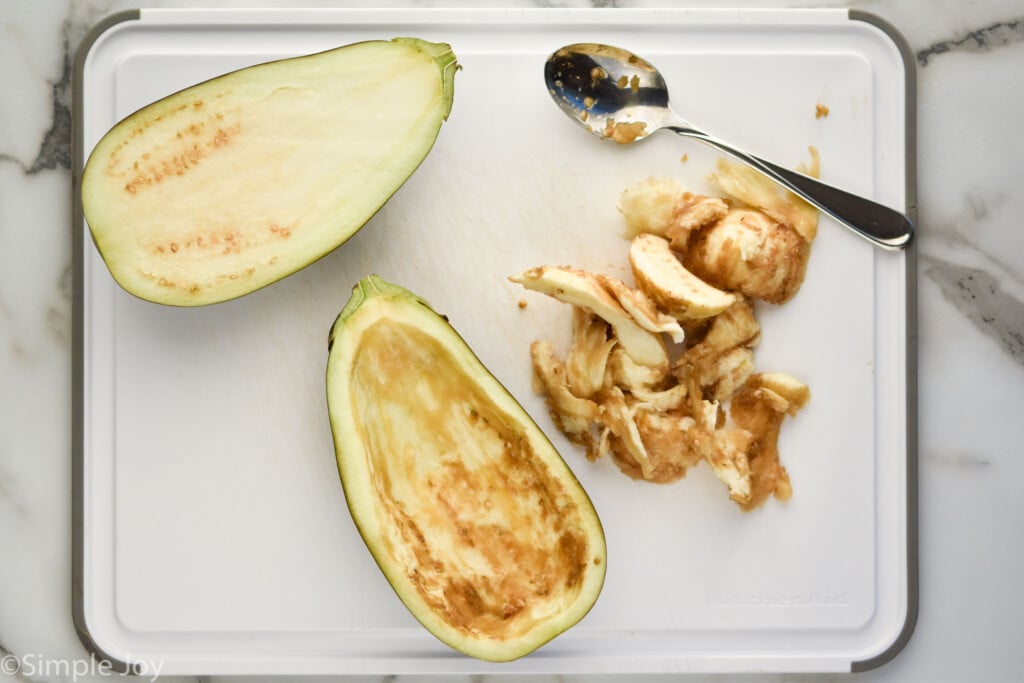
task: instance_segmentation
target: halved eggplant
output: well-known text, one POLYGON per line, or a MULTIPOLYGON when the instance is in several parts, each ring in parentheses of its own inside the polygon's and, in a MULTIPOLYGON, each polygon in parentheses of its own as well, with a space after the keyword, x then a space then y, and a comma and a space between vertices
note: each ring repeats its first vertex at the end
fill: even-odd
POLYGON ((83 210, 97 248, 114 278, 126 290, 149 301, 184 306, 214 303, 244 295, 299 270, 339 246, 367 222, 418 167, 432 147, 452 104, 456 58, 449 46, 411 38, 357 43, 325 52, 252 66, 193 86, 143 108, 115 125, 97 144, 84 169, 81 189, 83 210))
POLYGON ((529 653, 577 623, 593 606, 603 586, 606 562, 605 536, 592 503, 568 466, 529 415, 487 369, 447 321, 415 294, 371 275, 359 282, 331 330, 327 377, 327 400, 341 481, 353 519, 373 557, 405 606, 437 638, 462 653, 488 661, 509 661, 529 653))

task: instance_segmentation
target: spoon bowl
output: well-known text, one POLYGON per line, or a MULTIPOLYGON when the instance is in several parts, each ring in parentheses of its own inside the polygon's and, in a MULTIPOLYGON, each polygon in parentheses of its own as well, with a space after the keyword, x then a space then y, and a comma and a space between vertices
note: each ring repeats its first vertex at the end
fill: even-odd
POLYGON ((643 139, 662 127, 666 114, 670 112, 667 86, 661 74, 647 61, 623 49, 606 45, 589 43, 569 46, 556 51, 545 64, 545 78, 550 94, 558 105, 576 122, 594 134, 625 144, 643 139), (629 140, 624 134, 630 130, 629 140))
POLYGON ((895 210, 745 152, 697 127, 678 115, 670 105, 668 87, 660 72, 649 62, 623 48, 595 43, 579 43, 560 48, 549 57, 545 65, 545 82, 552 99, 570 118, 597 136, 621 144, 629 144, 645 139, 662 128, 701 141, 754 168, 877 246, 889 249, 902 249, 910 243, 915 228, 909 218, 895 210))

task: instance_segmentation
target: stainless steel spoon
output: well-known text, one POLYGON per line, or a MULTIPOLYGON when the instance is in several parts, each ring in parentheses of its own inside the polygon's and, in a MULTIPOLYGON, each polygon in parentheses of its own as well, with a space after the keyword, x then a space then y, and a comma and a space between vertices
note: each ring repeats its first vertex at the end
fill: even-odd
POLYGON ((656 68, 641 58, 621 48, 593 43, 583 43, 563 47, 550 56, 545 65, 545 80, 552 98, 569 117, 597 136, 625 144, 644 139, 661 128, 701 141, 749 165, 805 200, 872 243, 888 249, 901 249, 910 243, 914 230, 912 222, 904 215, 890 208, 826 184, 816 179, 782 167, 740 150, 696 127, 671 109, 666 82, 656 68))

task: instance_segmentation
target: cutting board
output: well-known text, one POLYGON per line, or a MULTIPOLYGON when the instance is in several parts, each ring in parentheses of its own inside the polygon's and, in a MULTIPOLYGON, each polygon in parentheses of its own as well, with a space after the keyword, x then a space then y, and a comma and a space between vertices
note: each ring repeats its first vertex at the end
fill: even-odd
POLYGON ((873 16, 838 10, 145 10, 113 16, 93 30, 76 61, 75 174, 99 138, 124 115, 171 92, 236 68, 365 40, 409 35, 451 44, 459 59, 454 108, 427 160, 371 222, 341 248, 285 280, 235 301, 190 310, 139 301, 118 288, 97 253, 75 200, 75 620, 91 650, 124 666, 161 661, 163 674, 332 673, 625 673, 691 671, 844 671, 874 667, 895 655, 910 635, 916 612, 913 250, 887 253, 822 218, 803 288, 785 307, 758 306, 763 338, 754 355, 758 369, 786 371, 811 385, 811 404, 783 427, 780 449, 794 488, 792 498, 743 514, 706 466, 667 486, 632 481, 608 461, 589 462, 555 430, 542 399, 531 390, 530 342, 543 337, 564 350, 570 335, 569 307, 519 289, 506 276, 540 264, 567 264, 630 279, 617 197, 627 185, 649 176, 672 176, 694 191, 705 191, 718 153, 666 132, 627 148, 601 142, 567 120, 550 100, 542 79, 545 57, 564 44, 601 41, 634 50, 662 70, 680 113, 720 137, 790 168, 807 159, 809 145, 820 151, 822 179, 913 214, 913 64, 898 33, 873 16), (419 294, 447 316, 487 366, 549 434, 591 497, 605 526, 608 549, 607 583, 595 607, 581 623, 530 656, 504 665, 482 663, 450 650, 422 629, 387 585, 355 530, 339 483, 326 411, 324 382, 328 331, 358 278, 374 272, 419 294))

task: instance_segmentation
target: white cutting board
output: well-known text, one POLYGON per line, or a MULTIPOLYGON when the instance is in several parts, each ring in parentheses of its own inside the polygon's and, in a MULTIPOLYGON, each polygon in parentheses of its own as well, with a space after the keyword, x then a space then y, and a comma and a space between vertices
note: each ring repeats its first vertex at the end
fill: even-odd
POLYGON ((705 466, 664 487, 628 480, 609 462, 590 463, 553 428, 542 400, 531 392, 528 344, 545 337, 563 349, 569 336, 569 307, 517 289, 505 277, 537 264, 569 264, 629 278, 616 198, 626 185, 650 175, 672 175, 699 192, 718 155, 668 132, 628 149, 600 142, 569 122, 549 99, 542 78, 545 57, 568 42, 606 42, 637 51, 662 70, 681 113, 726 139, 791 168, 806 159, 809 144, 820 150, 823 179, 905 211, 912 192, 906 64, 892 35, 843 11, 531 10, 402 10, 221 11, 147 10, 97 30, 79 60, 76 151, 83 159, 110 126, 139 107, 186 86, 239 67, 364 40, 408 35, 451 43, 460 61, 453 111, 428 159, 371 223, 334 253, 279 283, 235 301, 198 309, 173 309, 136 300, 115 286, 79 218, 76 237, 76 621, 93 649, 122 662, 163 661, 163 673, 566 673, 700 671, 839 671, 873 666, 898 652, 915 615, 912 357, 907 350, 912 330, 912 254, 881 251, 823 219, 802 292, 783 308, 760 307, 763 336, 754 358, 758 369, 787 371, 810 384, 814 398, 804 412, 785 424, 779 448, 792 479, 793 498, 744 515, 705 466), (338 480, 324 398, 327 332, 358 278, 374 272, 423 296, 449 320, 552 438, 592 498, 606 528, 608 579, 595 608, 579 625, 535 653, 513 664, 489 665, 452 652, 423 630, 392 593, 353 527, 338 480), (814 117, 818 102, 829 106, 828 118, 814 117))

